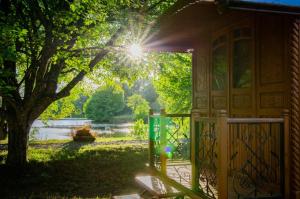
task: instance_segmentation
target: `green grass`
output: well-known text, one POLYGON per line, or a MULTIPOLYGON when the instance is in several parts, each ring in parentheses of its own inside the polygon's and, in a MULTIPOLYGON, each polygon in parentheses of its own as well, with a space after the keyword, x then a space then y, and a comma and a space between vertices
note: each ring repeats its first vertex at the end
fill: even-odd
POLYGON ((8 143, 8 139, 7 138, 3 140, 0 140, 0 144, 7 144, 8 143))
MULTIPOLYGON (((112 195, 137 192, 137 188, 133 177, 138 173, 145 172, 145 166, 147 159, 147 150, 144 145, 101 145, 93 146, 89 144, 76 143, 71 141, 68 142, 58 141, 64 145, 59 148, 40 148, 30 147, 28 153, 29 162, 27 167, 23 172, 19 171, 12 171, 4 166, 4 163, 0 164, 0 198, 97 198, 108 198, 112 195)), ((5 158, 7 151, 0 151, 0 157, 5 158)))
MULTIPOLYGON (((129 136, 123 136, 119 137, 97 137, 95 141, 96 143, 107 142, 125 141, 128 141, 137 140, 133 137, 129 136)), ((41 141, 37 140, 30 141, 30 145, 43 145, 56 144, 60 144, 72 141, 71 139, 67 139, 65 140, 45 140, 41 141)))
MULTIPOLYGON (((97 137, 96 138, 95 142, 99 143, 104 142, 108 142, 125 141, 129 141, 136 140, 136 138, 132 136, 126 134, 120 133, 115 133, 113 134, 104 134, 97 137)), ((58 144, 62 144, 68 142, 69 142, 73 139, 69 138, 71 139, 59 140, 38 140, 33 140, 29 141, 29 144, 32 145, 41 145, 58 144)), ((0 140, 0 144, 7 144, 8 142, 8 140, 6 139, 4 140, 0 140)))

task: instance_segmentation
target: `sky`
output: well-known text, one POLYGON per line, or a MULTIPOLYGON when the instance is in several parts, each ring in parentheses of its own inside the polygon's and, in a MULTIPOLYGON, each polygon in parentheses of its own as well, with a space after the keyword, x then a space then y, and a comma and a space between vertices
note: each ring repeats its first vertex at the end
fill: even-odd
POLYGON ((271 3, 284 5, 291 6, 300 6, 300 0, 240 0, 243 1, 250 2, 265 3, 271 3))

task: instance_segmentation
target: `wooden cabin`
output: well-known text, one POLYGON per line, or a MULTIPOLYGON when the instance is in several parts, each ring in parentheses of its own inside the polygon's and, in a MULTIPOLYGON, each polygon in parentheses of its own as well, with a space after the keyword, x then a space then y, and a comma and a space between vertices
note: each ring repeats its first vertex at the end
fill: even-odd
MULTIPOLYGON (((190 169, 189 186, 175 179, 168 173, 168 158, 162 151, 157 158, 152 150, 156 144, 166 144, 167 136, 160 136, 158 141, 154 139, 155 135, 150 136, 150 164, 169 181, 183 185, 182 189, 194 198, 198 197, 207 198, 282 198, 300 199, 300 23, 300 1, 267 0, 180 0, 160 19, 159 31, 147 41, 147 48, 157 51, 174 52, 187 52, 192 53, 193 95, 191 115, 190 155, 190 164, 185 168, 190 169)), ((167 117, 174 117, 171 115, 163 114, 167 117)))

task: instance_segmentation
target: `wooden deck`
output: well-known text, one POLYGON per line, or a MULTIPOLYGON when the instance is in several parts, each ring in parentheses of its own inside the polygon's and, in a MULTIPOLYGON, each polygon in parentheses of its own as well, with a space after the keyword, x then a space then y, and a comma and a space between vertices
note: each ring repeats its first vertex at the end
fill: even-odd
POLYGON ((167 164, 167 176, 179 183, 188 188, 191 189, 191 168, 191 163, 189 162, 173 162, 167 164))
MULTIPOLYGON (((185 162, 168 162, 167 167, 167 176, 173 180, 174 180, 185 187, 189 189, 191 189, 191 178, 192 174, 191 167, 191 163, 187 161, 185 162)), ((207 181, 205 181, 205 176, 200 176, 199 185, 203 192, 207 193, 213 198, 218 198, 218 193, 217 189, 213 186, 209 186, 207 181)), ((234 191, 234 187, 233 182, 234 184, 234 179, 231 177, 229 177, 228 182, 228 194, 229 198, 238 198, 238 197, 234 191)), ((276 192, 269 196, 267 195, 257 195, 263 197, 277 198, 281 196, 276 193, 276 192)), ((251 192, 251 188, 250 190, 245 188, 244 191, 240 186, 240 191, 245 193, 246 194, 251 192)), ((269 184, 262 188, 262 190, 257 190, 260 191, 266 191, 267 188, 271 188, 273 187, 269 184)), ((273 188, 274 190, 279 189, 279 187, 275 188, 273 188)))
MULTIPOLYGON (((189 189, 191 189, 191 182, 192 176, 191 163, 187 161, 183 162, 169 162, 167 165, 167 176, 172 179, 189 189)), ((199 184, 203 191, 204 189, 206 193, 207 192, 208 192, 216 198, 218 193, 216 189, 212 186, 209 187, 209 189, 207 189, 207 182, 203 180, 203 178, 199 180, 199 184)))
POLYGON ((183 193, 174 187, 170 184, 167 183, 162 180, 157 176, 147 175, 143 176, 136 176, 135 179, 138 184, 148 193, 150 194, 155 198, 182 198, 184 197, 183 193))

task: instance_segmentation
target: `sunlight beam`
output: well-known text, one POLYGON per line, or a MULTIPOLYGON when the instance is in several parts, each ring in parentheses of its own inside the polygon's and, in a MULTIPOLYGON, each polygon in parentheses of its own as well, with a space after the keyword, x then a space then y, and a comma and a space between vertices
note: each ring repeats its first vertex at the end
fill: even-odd
POLYGON ((143 53, 143 51, 141 45, 136 43, 134 43, 128 46, 128 50, 129 54, 132 59, 140 59, 142 57, 143 53))

